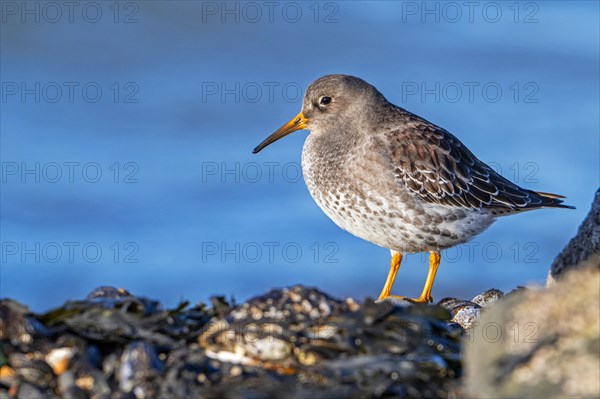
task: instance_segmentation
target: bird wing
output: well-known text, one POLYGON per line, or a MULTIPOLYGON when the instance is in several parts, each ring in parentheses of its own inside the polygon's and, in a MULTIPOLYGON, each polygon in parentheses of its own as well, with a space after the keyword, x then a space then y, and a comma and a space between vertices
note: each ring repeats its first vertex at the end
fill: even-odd
POLYGON ((566 207, 559 198, 564 198, 554 194, 540 193, 522 188, 503 177, 479 159, 459 140, 449 132, 426 121, 418 119, 385 134, 385 139, 379 141, 377 145, 389 145, 385 152, 389 157, 396 181, 406 187, 411 192, 427 203, 450 206, 457 206, 477 209, 486 208, 495 209, 500 213, 504 213, 542 207, 566 207))

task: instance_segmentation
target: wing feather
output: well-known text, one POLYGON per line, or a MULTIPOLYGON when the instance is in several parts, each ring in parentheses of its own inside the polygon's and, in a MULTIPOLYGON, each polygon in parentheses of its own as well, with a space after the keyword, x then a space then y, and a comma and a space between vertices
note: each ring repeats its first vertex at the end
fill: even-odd
POLYGON ((399 128, 388 132, 383 139, 374 141, 374 145, 388 145, 386 153, 390 155, 396 181, 404 186, 412 193, 428 203, 451 206, 457 206, 477 209, 488 208, 511 212, 541 207, 567 207, 553 194, 539 193, 522 188, 498 174, 490 167, 481 161, 451 133, 424 120, 417 118, 399 128))

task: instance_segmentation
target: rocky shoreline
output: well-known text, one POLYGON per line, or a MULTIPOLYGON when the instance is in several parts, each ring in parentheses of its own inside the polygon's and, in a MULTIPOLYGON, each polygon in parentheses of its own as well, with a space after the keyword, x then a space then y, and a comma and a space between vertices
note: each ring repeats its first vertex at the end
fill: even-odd
POLYGON ((0 395, 11 397, 126 398, 245 397, 446 397, 457 390, 462 371, 461 340, 465 335, 465 329, 452 320, 452 312, 439 305, 417 306, 400 306, 390 302, 376 303, 370 300, 360 303, 351 299, 339 300, 313 288, 296 286, 272 291, 236 306, 231 306, 222 298, 212 298, 212 306, 183 304, 175 309, 162 309, 158 302, 134 296, 121 289, 100 286, 83 300, 69 302, 45 314, 31 314, 24 306, 9 300, 0 301, 2 356, 0 360, 0 395))
POLYGON ((98 287, 83 300, 71 301, 44 314, 33 314, 24 305, 9 299, 0 300, 0 398, 214 398, 368 398, 547 397, 600 397, 600 345, 600 264, 598 254, 600 239, 600 190, 592 211, 552 272, 553 282, 548 289, 521 288, 506 295, 492 289, 468 301, 447 298, 434 305, 411 305, 389 301, 337 299, 315 288, 296 286, 274 290, 234 306, 221 297, 212 297, 210 305, 184 303, 173 309, 164 309, 158 301, 129 294, 125 289, 98 287), (577 248, 584 248, 585 254, 577 257, 577 248))
MULTIPOLYGON (((447 298, 434 305, 407 305, 386 301, 378 303, 368 299, 361 303, 351 299, 336 299, 314 288, 296 286, 274 290, 233 307, 221 297, 213 297, 211 306, 182 304, 175 309, 163 309, 157 301, 132 295, 125 290, 111 287, 99 287, 82 300, 69 302, 44 314, 32 314, 25 306, 10 300, 0 300, 0 398, 184 398, 191 397, 246 398, 353 398, 376 397, 413 398, 441 398, 464 397, 466 393, 463 368, 465 343, 482 341, 472 337, 482 312, 504 297, 500 291, 490 290, 468 301, 447 298)), ((519 296, 526 289, 510 293, 507 297, 519 296)))

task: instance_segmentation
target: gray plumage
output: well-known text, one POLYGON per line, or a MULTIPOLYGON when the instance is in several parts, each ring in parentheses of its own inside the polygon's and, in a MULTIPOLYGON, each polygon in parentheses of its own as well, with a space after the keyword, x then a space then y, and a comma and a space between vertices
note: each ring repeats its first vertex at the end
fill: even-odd
MULTIPOLYGON (((361 79, 346 75, 327 75, 313 82, 305 93, 301 113, 258 145, 254 153, 295 130, 306 128, 312 131, 305 142, 302 154, 302 167, 306 184, 315 201, 338 226, 359 237, 392 250, 393 254, 431 251, 429 275, 421 297, 412 301, 429 303, 431 288, 439 262, 439 251, 467 241, 490 226, 496 217, 541 208, 573 208, 562 203, 561 196, 522 188, 503 177, 479 159, 456 137, 444 129, 391 103, 374 87, 361 79)), ((401 256, 392 258, 391 270, 380 299, 388 296, 401 260, 401 256)))

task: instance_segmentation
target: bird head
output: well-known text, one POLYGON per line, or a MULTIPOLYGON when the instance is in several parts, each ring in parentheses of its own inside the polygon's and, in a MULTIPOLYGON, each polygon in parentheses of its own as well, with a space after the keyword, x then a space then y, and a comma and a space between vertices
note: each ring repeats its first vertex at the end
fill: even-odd
POLYGON ((356 131, 356 129, 343 129, 351 123, 359 126, 370 117, 370 110, 374 109, 377 102, 387 102, 381 93, 373 86, 361 79, 353 76, 336 74, 323 76, 312 83, 308 88, 305 93, 301 112, 268 137, 254 149, 252 153, 257 153, 272 143, 298 130, 307 129, 311 130, 312 134, 321 134, 321 132, 333 132, 356 131))

